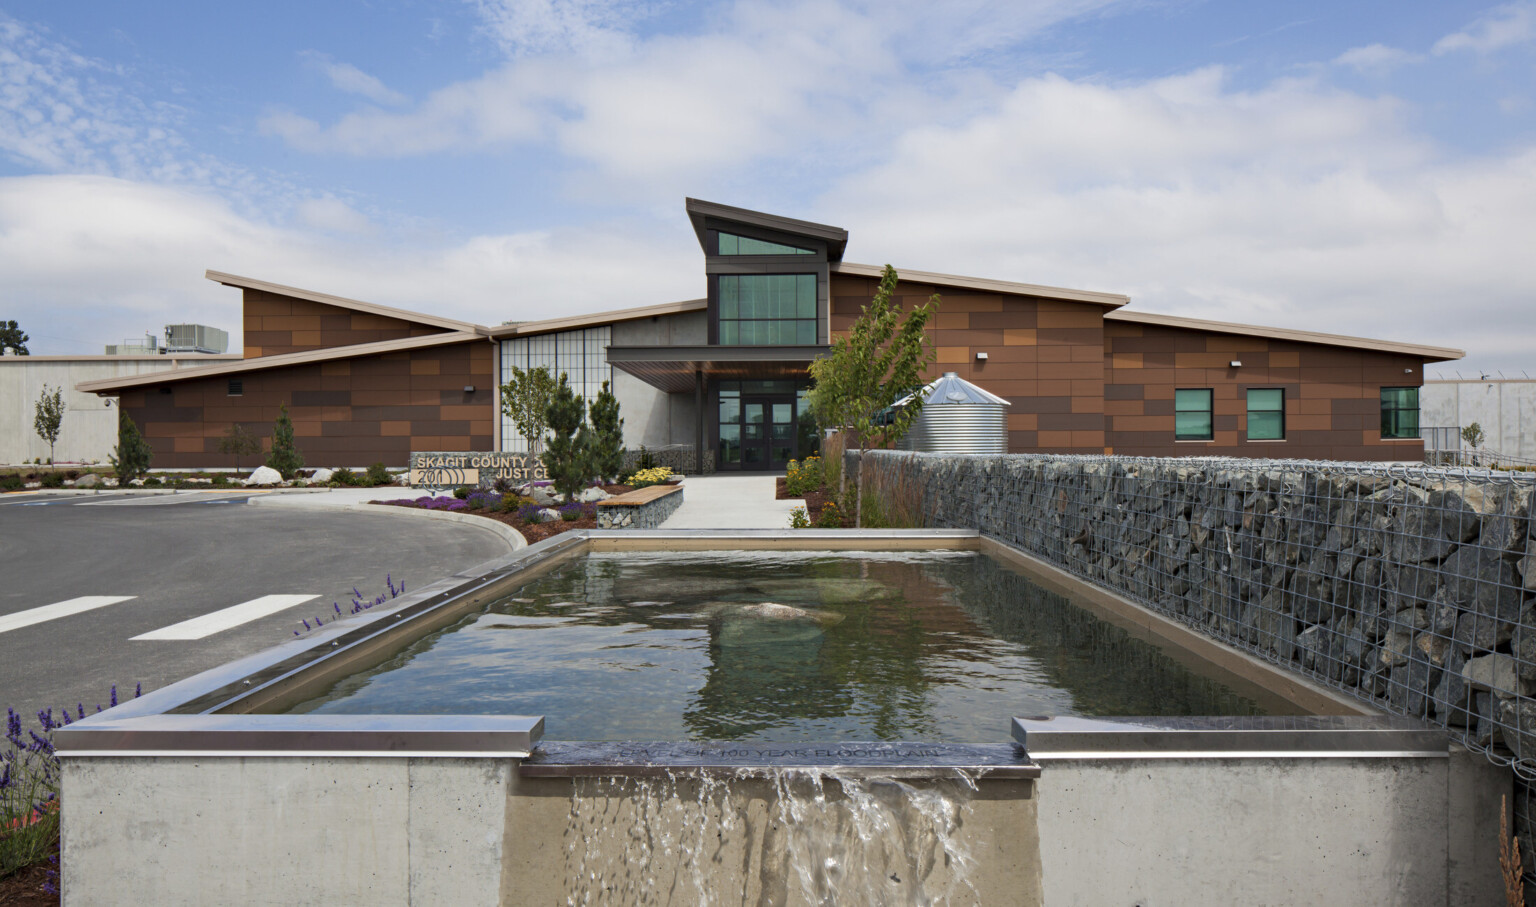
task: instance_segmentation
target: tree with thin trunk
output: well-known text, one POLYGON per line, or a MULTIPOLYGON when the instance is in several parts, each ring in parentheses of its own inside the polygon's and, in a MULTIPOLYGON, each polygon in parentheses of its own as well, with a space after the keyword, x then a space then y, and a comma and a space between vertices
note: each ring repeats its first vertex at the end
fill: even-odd
POLYGON ((502 414, 513 421, 514 428, 527 443, 529 456, 537 458, 541 454, 545 432, 548 427, 547 412, 556 384, 548 369, 541 367, 525 370, 513 367, 511 380, 501 386, 500 391, 502 414))
POLYGON ((265 464, 278 472, 284 480, 291 480, 304 465, 304 460, 294 441, 294 430, 286 403, 280 405, 279 415, 274 425, 271 448, 265 464))
POLYGON ((236 473, 240 472, 240 461, 242 457, 253 456, 260 453, 262 446, 260 440, 251 434, 239 423, 232 423, 229 429, 221 436, 218 446, 219 453, 234 456, 236 473))
POLYGON ((592 473, 590 452, 591 444, 590 431, 585 420, 585 400, 576 394, 569 385, 567 375, 562 372, 546 411, 546 420, 551 433, 547 447, 541 459, 555 488, 569 503, 592 473))
POLYGON ((869 446, 886 447, 904 435, 921 410, 923 401, 918 394, 905 406, 894 411, 891 406, 901 397, 920 387, 923 371, 936 359, 933 346, 924 329, 941 302, 938 293, 903 317, 901 306, 892 299, 899 279, 896 271, 886 264, 876 294, 849 329, 847 335, 834 341, 830 354, 813 362, 809 368, 816 385, 809 394, 811 409, 820 427, 837 429, 858 452, 856 526, 862 526, 863 451, 869 446))
POLYGON ((40 397, 36 403, 34 427, 37 435, 50 445, 49 465, 53 465, 55 444, 59 436, 65 408, 62 399, 62 388, 53 388, 51 392, 49 386, 45 383, 40 397))

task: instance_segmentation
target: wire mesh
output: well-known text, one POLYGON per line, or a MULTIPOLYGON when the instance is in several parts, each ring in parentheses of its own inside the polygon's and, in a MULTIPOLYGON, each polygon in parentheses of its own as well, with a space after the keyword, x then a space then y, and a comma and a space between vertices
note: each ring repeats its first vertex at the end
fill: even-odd
MULTIPOLYGON (((864 454, 865 490, 928 526, 978 529, 1226 642, 1382 709, 1442 726, 1458 742, 1515 771, 1515 815, 1526 867, 1536 866, 1536 793, 1536 560, 1531 515, 1536 476, 1472 468, 1291 460, 1028 455, 956 456, 877 451, 864 454)), ((852 482, 860 465, 851 454, 845 459, 852 482)))

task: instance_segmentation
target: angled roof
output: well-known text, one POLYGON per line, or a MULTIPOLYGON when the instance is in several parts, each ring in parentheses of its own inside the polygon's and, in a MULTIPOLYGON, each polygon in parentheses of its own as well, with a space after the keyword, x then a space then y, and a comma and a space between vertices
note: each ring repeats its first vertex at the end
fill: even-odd
POLYGON ((451 331, 475 331, 478 326, 472 323, 311 291, 209 269, 205 273, 206 278, 228 286, 259 290, 353 310, 370 314, 385 316, 423 325, 442 328, 451 331))
POLYGON ((499 339, 583 328, 588 326, 703 310, 707 309, 707 299, 690 300, 558 318, 507 324, 483 330, 491 337, 499 339))
MULTIPOLYGON (((1072 289, 904 269, 897 268, 898 275, 902 280, 985 292, 1032 296, 1096 304, 1113 308, 1126 305, 1130 300, 1128 296, 1121 294, 1072 289)), ((835 261, 830 267, 831 273, 855 276, 879 278, 883 272, 882 266, 835 261)))
POLYGON ((1296 342, 1346 347, 1356 349, 1394 353, 1422 358, 1426 361, 1445 361, 1463 358, 1466 354, 1463 350, 1350 336, 1156 314, 1125 311, 1116 311, 1105 315, 1106 321, 1114 321, 1292 341, 1296 342))
POLYGON ((830 261, 840 261, 845 250, 848 236, 847 231, 841 228, 686 197, 685 206, 702 249, 707 249, 705 218, 710 217, 749 225, 783 233, 803 235, 824 241, 828 244, 828 257, 830 261))
POLYGON ((457 331, 445 333, 320 349, 224 362, 214 365, 150 372, 131 376, 79 383, 75 389, 89 393, 107 394, 134 388, 278 368, 476 341, 485 342, 485 335, 474 331, 457 331))

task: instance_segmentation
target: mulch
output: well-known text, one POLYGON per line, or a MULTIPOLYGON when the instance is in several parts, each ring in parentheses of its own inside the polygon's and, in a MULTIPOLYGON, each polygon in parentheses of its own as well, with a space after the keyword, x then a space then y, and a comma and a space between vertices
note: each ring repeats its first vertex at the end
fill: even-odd
MULTIPOLYGON (((531 544, 541 541, 555 535, 578 529, 597 529, 596 518, 585 518, 573 521, 553 520, 535 524, 526 523, 518 519, 515 512, 485 511, 457 511, 465 515, 494 520, 512 528, 519 533, 531 544)), ((602 485, 604 491, 613 495, 623 494, 633 490, 631 486, 623 484, 602 485)), ((553 505, 557 510, 559 505, 553 505)))
MULTIPOLYGON (((836 496, 823 486, 822 489, 798 496, 789 494, 787 490, 787 479, 779 476, 776 481, 776 499, 783 500, 804 499, 808 517, 813 524, 819 519, 821 512, 827 503, 834 502, 836 496)), ((850 526, 851 522, 845 513, 843 521, 844 526, 850 526)))
POLYGON ((50 893, 44 888, 49 882, 49 872, 57 869, 48 859, 22 869, 0 880, 0 907, 57 907, 61 902, 59 893, 50 893))

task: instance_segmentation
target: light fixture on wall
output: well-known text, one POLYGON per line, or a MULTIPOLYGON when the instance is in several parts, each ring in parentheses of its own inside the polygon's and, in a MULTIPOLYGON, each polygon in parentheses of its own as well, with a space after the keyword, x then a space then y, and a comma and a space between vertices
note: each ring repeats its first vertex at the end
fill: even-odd
POLYGON ((1242 362, 1239 360, 1231 360, 1229 364, 1231 368, 1238 368, 1242 366, 1242 362))
POLYGON ((465 393, 471 393, 475 392, 475 386, 471 385, 466 385, 463 389, 465 393))
POLYGON ((975 359, 979 361, 986 361, 988 358, 988 352, 977 352, 975 355, 975 359))

